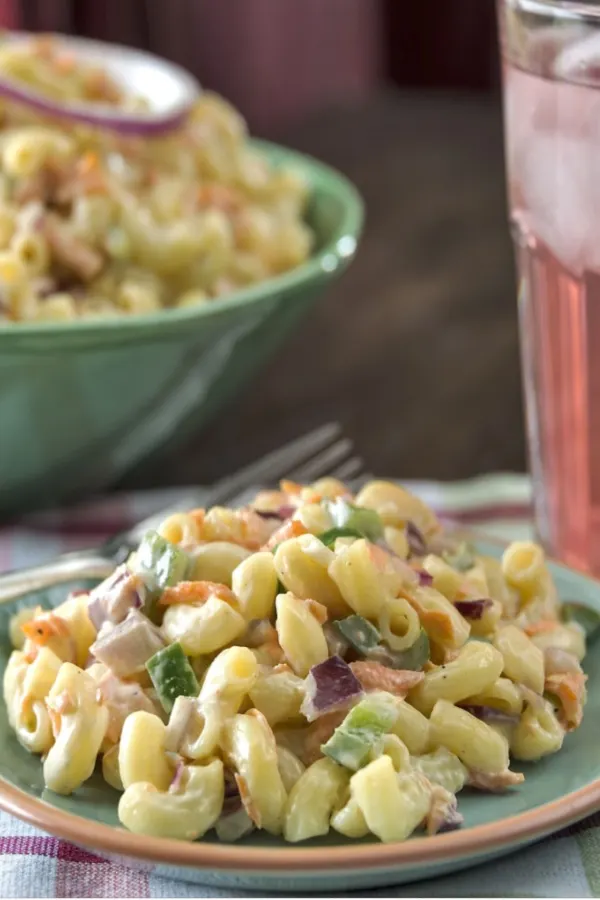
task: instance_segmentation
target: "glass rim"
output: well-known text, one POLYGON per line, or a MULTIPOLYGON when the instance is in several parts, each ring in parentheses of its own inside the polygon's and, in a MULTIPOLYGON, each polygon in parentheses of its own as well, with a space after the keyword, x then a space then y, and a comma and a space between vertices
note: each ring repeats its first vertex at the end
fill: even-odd
POLYGON ((592 19, 600 22, 600 3, 589 0, 500 0, 507 6, 535 14, 546 15, 552 13, 559 18, 579 20, 584 19, 592 19))

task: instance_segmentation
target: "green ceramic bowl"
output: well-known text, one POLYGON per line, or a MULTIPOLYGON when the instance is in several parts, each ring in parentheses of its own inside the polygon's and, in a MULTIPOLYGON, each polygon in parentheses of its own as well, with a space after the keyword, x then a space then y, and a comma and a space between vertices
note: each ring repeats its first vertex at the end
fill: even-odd
POLYGON ((0 517, 29 509, 62 502, 108 486, 143 459, 195 432, 251 378, 307 313, 327 285, 345 269, 355 252, 362 224, 362 202, 354 187, 340 174, 313 159, 278 146, 258 144, 274 164, 292 164, 305 174, 313 191, 307 217, 316 235, 316 248, 311 258, 296 269, 199 309, 171 310, 152 315, 61 324, 0 325, 0 517))

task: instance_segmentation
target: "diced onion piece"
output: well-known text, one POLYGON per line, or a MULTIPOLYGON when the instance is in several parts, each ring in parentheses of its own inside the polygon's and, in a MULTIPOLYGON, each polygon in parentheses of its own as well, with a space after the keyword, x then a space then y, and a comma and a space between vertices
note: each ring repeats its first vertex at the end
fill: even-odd
POLYGON ((363 693, 360 683, 346 662, 338 656, 333 656, 322 662, 312 667, 305 681, 305 697, 300 711, 309 721, 313 721, 320 716, 346 707, 363 693))

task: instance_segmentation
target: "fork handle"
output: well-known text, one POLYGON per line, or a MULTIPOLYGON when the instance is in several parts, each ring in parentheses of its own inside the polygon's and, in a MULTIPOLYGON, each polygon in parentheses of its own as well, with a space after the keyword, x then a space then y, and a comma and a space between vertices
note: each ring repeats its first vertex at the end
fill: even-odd
POLYGON ((81 558, 74 558, 67 555, 36 567, 8 572, 0 576, 0 603, 5 603, 18 598, 34 591, 85 578, 96 578, 100 580, 111 574, 115 566, 114 562, 109 560, 104 557, 91 555, 81 558))

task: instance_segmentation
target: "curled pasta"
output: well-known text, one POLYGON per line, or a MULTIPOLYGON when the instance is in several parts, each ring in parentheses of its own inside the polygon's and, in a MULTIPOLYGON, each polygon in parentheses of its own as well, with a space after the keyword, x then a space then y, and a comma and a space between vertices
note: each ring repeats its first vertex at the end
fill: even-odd
POLYGON ((224 797, 224 777, 222 760, 214 759, 208 765, 186 767, 179 787, 176 791, 162 792, 151 783, 137 782, 127 787, 119 801, 118 814, 120 822, 131 831, 139 834, 193 841, 205 834, 216 822, 220 814, 224 797))
POLYGON ((273 613, 277 591, 278 577, 272 552, 265 551, 253 554, 239 563, 231 575, 231 585, 234 593, 238 599, 240 611, 246 620, 269 618, 273 613))
POLYGON ((276 602, 277 617, 276 624, 279 642, 294 672, 301 677, 305 677, 312 666, 325 660, 329 655, 326 639, 322 627, 305 602, 288 593, 278 595, 276 602))
POLYGON ((561 749, 564 740, 565 732, 553 710, 552 705, 542 697, 533 704, 528 704, 510 738, 510 750, 516 759, 532 761, 556 752, 561 749))
POLYGON ((190 570, 190 577, 194 580, 215 582, 232 587, 233 572, 246 560, 254 558, 246 548, 236 544, 223 541, 216 541, 198 546, 193 552, 190 570))
POLYGON ((361 838, 366 837, 369 833, 369 828, 357 800, 350 795, 344 805, 334 812, 331 818, 331 825, 333 829, 347 837, 352 838, 361 838))
POLYGON ((522 630, 513 625, 507 625, 497 630, 494 639, 494 646, 501 652, 504 661, 503 671, 506 676, 515 682, 523 684, 539 694, 543 693, 544 683, 544 659, 542 651, 532 642, 522 630))
POLYGON ((246 714, 238 714, 228 721, 225 728, 225 749, 228 757, 234 765, 240 780, 242 800, 251 819, 257 826, 273 834, 281 833, 284 820, 284 812, 287 796, 279 770, 276 742, 269 725, 259 712, 254 715, 246 714))
POLYGON ((329 830, 331 816, 349 784, 349 772, 328 758, 318 760, 307 768, 292 788, 288 797, 284 813, 284 838, 290 842, 298 842, 309 838, 327 834, 329 830))
POLYGON ((258 665, 254 656, 248 648, 242 647, 230 647, 220 652, 210 665, 205 675, 199 697, 199 704, 218 703, 222 716, 228 716, 237 713, 244 699, 251 691, 258 677, 258 665))
POLYGON ((412 754, 420 754, 425 752, 429 744, 429 721, 421 712, 404 700, 397 699, 397 718, 391 729, 392 733, 398 736, 407 747, 412 754))
POLYGON ((491 774, 505 771, 509 765, 508 744, 505 738, 498 734, 486 724, 466 711, 454 706, 446 700, 439 699, 433 709, 430 719, 430 727, 431 743, 435 748, 444 747, 456 755, 467 768, 491 774))
POLYGON ((508 678, 500 677, 490 685, 478 693, 468 697, 464 702, 469 705, 474 705, 489 706, 499 710, 509 715, 520 715, 523 708, 523 699, 522 692, 518 686, 508 678))
POLYGON ((400 598, 390 598, 380 611, 378 618, 378 626, 382 637, 393 650, 403 650, 413 646, 419 636, 421 628, 420 621, 417 613, 406 599, 400 598))
POLYGON ((44 753, 49 750, 54 740, 50 716, 45 704, 46 699, 57 677, 62 664, 61 660, 47 647, 42 647, 24 672, 22 685, 15 695, 15 708, 13 712, 15 730, 20 743, 32 753, 44 753))
POLYGON ((517 589, 523 599, 527 599, 534 595, 543 584, 547 576, 544 554, 542 548, 534 542, 522 541, 512 543, 504 552, 502 559, 502 567, 504 575, 508 584, 517 589))
POLYGON ((201 530, 196 518, 188 513, 182 513, 178 512, 171 515, 160 524, 158 528, 158 533, 171 543, 185 546, 200 541, 201 537, 201 530))
POLYGON ((293 721, 298 718, 305 693, 304 681, 285 666, 281 671, 267 670, 260 672, 249 693, 252 704, 264 715, 271 727, 285 721, 293 721))
POLYGON ((323 604, 333 617, 344 615, 348 610, 339 588, 328 571, 328 567, 334 558, 334 553, 313 535, 309 534, 283 541, 274 552, 274 562, 277 575, 288 590, 300 599, 311 599, 323 604))
POLYGON ((427 715, 431 712, 438 700, 442 699, 455 703, 465 699, 474 692, 480 692, 492 685, 501 674, 504 663, 501 653, 487 642, 473 641, 465 645, 453 662, 434 668, 425 674, 423 681, 410 691, 409 700, 418 710, 427 715))
POLYGON ((468 771, 459 758, 445 747, 441 746, 434 751, 424 755, 411 757, 411 765, 425 776, 431 783, 440 785, 452 794, 458 793, 465 785, 468 775, 468 771))
POLYGON ((406 596, 417 612, 422 625, 429 636, 435 643, 442 647, 454 650, 464 646, 470 634, 470 625, 460 614, 451 602, 442 594, 433 587, 419 587, 407 592, 406 596))
POLYGON ((157 716, 141 710, 131 714, 126 718, 121 735, 118 754, 118 767, 121 781, 125 789, 138 782, 150 783, 158 790, 166 790, 172 780, 173 772, 167 758, 165 748, 166 726, 157 716))
POLYGON ((69 794, 81 785, 92 774, 108 723, 108 710, 96 697, 96 683, 84 672, 71 663, 64 662, 48 695, 47 704, 55 735, 55 742, 49 750, 43 764, 44 779, 47 787, 59 794, 69 794))
POLYGON ((411 521, 426 536, 436 534, 440 527, 437 518, 431 509, 419 498, 406 489, 394 483, 381 481, 371 481, 359 493, 356 498, 356 504, 376 510, 385 524, 398 527, 402 527, 411 521))
POLYGON ((244 631, 246 624, 241 614, 225 601, 216 596, 211 596, 202 606, 182 604, 172 605, 165 613, 162 629, 166 639, 170 642, 179 641, 187 655, 196 656, 213 653, 235 640, 244 631))
POLYGON ((408 838, 423 820, 429 810, 431 791, 428 781, 418 773, 396 773, 391 759, 388 755, 383 755, 354 774, 351 779, 351 796, 355 800, 363 815, 369 830, 384 842, 402 841, 408 838))
POLYGON ((397 594, 402 586, 402 577, 394 567, 391 557, 379 548, 364 539, 359 539, 339 551, 329 566, 329 574, 337 585, 346 604, 352 611, 367 618, 377 618, 390 598, 397 594))
POLYGON ((306 768, 302 762, 292 751, 287 748, 277 745, 276 751, 277 755, 279 772, 285 789, 288 794, 304 773, 306 768))

